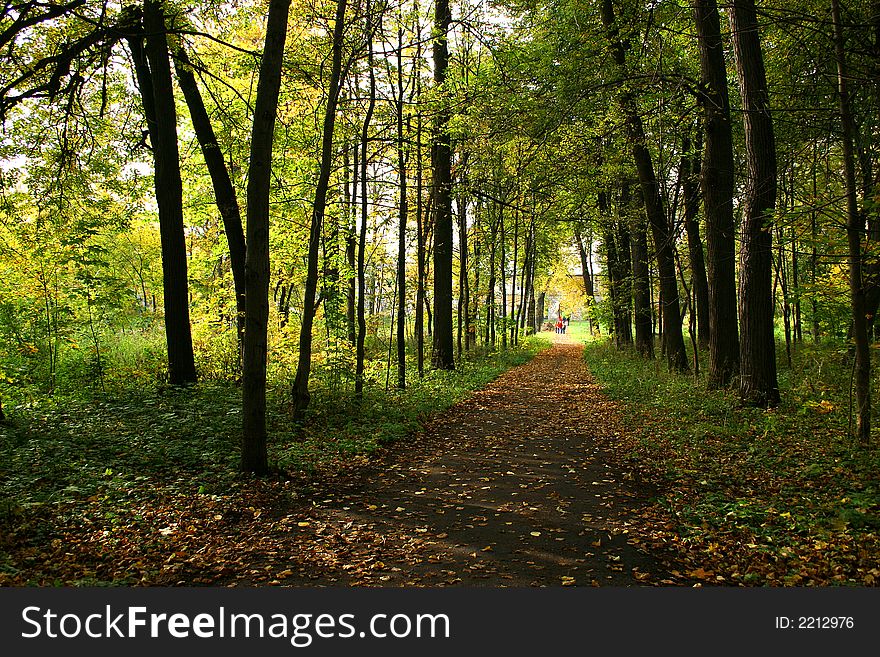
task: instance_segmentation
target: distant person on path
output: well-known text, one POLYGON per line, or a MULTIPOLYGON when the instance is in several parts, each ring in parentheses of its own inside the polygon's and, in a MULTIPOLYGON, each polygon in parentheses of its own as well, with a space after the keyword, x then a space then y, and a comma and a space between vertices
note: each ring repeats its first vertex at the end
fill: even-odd
POLYGON ((563 329, 564 325, 561 314, 557 320, 555 327, 556 327, 556 333, 559 334, 563 333, 563 329))

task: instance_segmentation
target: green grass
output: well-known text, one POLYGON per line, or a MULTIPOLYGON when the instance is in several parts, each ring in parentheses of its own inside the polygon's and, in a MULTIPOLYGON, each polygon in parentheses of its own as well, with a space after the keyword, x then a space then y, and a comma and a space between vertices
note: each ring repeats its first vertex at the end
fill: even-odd
POLYGON ((624 420, 629 431, 628 439, 619 446, 622 461, 658 487, 657 505, 666 520, 675 526, 675 542, 686 551, 696 550, 728 581, 743 583, 873 583, 880 578, 867 564, 880 558, 877 535, 880 525, 880 452, 859 448, 849 436, 849 374, 845 345, 801 345, 794 351, 792 367, 779 362, 782 403, 778 409, 765 410, 741 406, 734 390, 708 391, 703 379, 669 373, 660 361, 646 361, 599 340, 586 343, 585 359, 609 396, 624 403, 624 420), (736 544, 755 546, 739 549, 736 544))

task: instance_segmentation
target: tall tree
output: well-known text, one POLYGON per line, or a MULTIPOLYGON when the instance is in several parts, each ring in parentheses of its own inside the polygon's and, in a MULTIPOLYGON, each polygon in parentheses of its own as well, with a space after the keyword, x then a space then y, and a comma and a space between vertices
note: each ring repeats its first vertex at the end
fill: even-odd
POLYGON ((228 243, 235 295, 237 316, 236 321, 239 341, 243 341, 245 302, 245 269, 246 245, 239 204, 220 146, 197 83, 192 64, 187 53, 181 43, 174 47, 175 67, 179 87, 183 93, 195 133, 211 179, 216 201, 228 243))
POLYGON ((405 102, 404 87, 403 59, 404 39, 402 16, 398 28, 397 69, 397 92, 395 100, 395 109, 397 128, 397 145, 399 192, 398 221, 397 293, 396 341, 397 345, 397 386, 401 389, 406 388, 406 343, 405 339, 406 297, 406 236, 408 216, 407 181, 407 162, 405 148, 404 117, 404 106, 405 102))
POLYGON ((864 230, 864 218, 858 207, 855 170, 855 159, 853 139, 854 128, 849 87, 845 45, 839 0, 831 0, 835 51, 838 74, 838 90, 839 110, 842 130, 847 218, 846 228, 848 245, 849 282, 855 352, 855 379, 857 410, 857 440, 866 447, 870 442, 871 408, 871 366, 866 314, 865 293, 863 284, 862 251, 862 234, 864 230))
POLYGON ((177 385, 192 383, 197 381, 190 325, 187 257, 183 215, 183 191, 180 171, 177 135, 177 118, 168 48, 165 4, 159 0, 145 0, 143 8, 143 37, 135 36, 129 41, 136 70, 152 145, 156 201, 158 206, 162 256, 166 340, 170 383, 177 385))
POLYGON ((318 263, 323 222, 326 209, 328 188, 333 166, 333 151, 336 110, 340 94, 342 73, 342 57, 345 16, 347 0, 338 0, 334 19, 331 73, 322 129, 322 144, 317 182, 311 220, 307 260, 307 268, 299 342, 298 364, 292 388, 294 419, 301 419, 310 402, 309 381, 311 369, 312 345, 312 331, 316 310, 316 302, 318 283, 318 263))
POLYGON ((270 191, 273 139, 281 81, 281 73, 289 10, 290 0, 270 0, 267 18, 267 30, 259 74, 251 137, 247 192, 247 249, 245 271, 245 330, 242 367, 243 427, 241 446, 241 470, 262 475, 268 471, 266 417, 267 338, 269 307, 268 295, 270 271, 269 248, 270 191))
POLYGON ((700 97, 703 106, 705 143, 700 181, 705 216, 707 251, 707 278, 709 290, 709 370, 708 379, 710 387, 723 387, 729 384, 739 372, 739 338, 737 322, 735 267, 735 229, 733 209, 734 174, 733 143, 727 75, 718 8, 715 0, 695 0, 695 17, 700 53, 701 78, 706 95, 700 97))
MULTIPOLYGON (((635 96, 629 91, 622 91, 617 98, 625 115, 628 140, 639 178, 645 210, 652 233, 658 267, 662 307, 665 352, 670 369, 685 373, 689 368, 682 331, 679 296, 673 247, 673 236, 667 219, 663 201, 651 154, 648 148, 643 122, 638 110, 635 96)), ((611 0, 602 0, 601 14, 615 63, 622 74, 627 75, 625 63, 628 44, 621 39, 611 0)))
POLYGON ((574 233, 575 243, 578 250, 587 304, 592 304, 595 300, 595 294, 593 282, 589 264, 590 255, 588 253, 584 243, 581 226, 579 222, 574 222, 574 233))
POLYGON ((449 0, 436 0, 435 7, 433 40, 434 84, 440 96, 440 106, 436 113, 431 154, 434 215, 434 283, 433 346, 432 365, 438 369, 454 369, 453 282, 453 235, 451 153, 450 127, 451 107, 448 99, 444 97, 449 63, 448 35, 451 23, 449 0))
POLYGON ((699 198, 698 183, 700 175, 700 141, 698 139, 692 153, 690 137, 684 136, 682 143, 683 154, 680 165, 684 205, 684 224, 687 240, 696 310, 696 316, 698 331, 698 344, 700 348, 708 348, 710 339, 709 306, 709 291, 703 249, 698 220, 699 206, 699 198))
POLYGON ((777 172, 774 133, 754 0, 734 0, 729 15, 742 103, 748 177, 744 196, 740 258, 739 305, 741 325, 740 348, 740 396, 744 403, 765 407, 776 406, 780 399, 777 378, 773 321, 774 309, 772 290, 772 230, 775 205, 777 172))
POLYGON ((376 80, 373 62, 373 39, 374 29, 371 0, 366 0, 365 9, 367 44, 367 63, 369 82, 369 97, 367 109, 361 128, 361 155, 360 160, 361 172, 361 220, 357 252, 357 277, 358 287, 357 320, 358 328, 356 346, 355 393, 359 399, 363 393, 365 373, 366 307, 366 280, 365 261, 366 239, 369 214, 368 184, 369 144, 369 131, 376 103, 376 80))
POLYGON ((632 280, 635 332, 635 344, 637 352, 642 356, 649 359, 654 359, 654 345, 650 291, 651 286, 649 276, 649 260, 646 223, 643 215, 639 213, 634 222, 631 244, 632 252, 632 280))

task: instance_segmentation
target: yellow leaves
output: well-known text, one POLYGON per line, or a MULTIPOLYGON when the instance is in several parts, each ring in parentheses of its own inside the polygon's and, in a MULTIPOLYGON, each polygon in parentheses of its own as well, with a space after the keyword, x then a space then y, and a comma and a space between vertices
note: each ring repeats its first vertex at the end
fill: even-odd
POLYGON ((835 406, 829 401, 823 398, 819 403, 811 401, 806 402, 806 406, 811 409, 818 414, 822 415, 831 413, 835 410, 835 406))
POLYGON ((541 536, 541 532, 537 531, 534 531, 530 532, 530 535, 534 537, 538 537, 541 536))
POLYGON ((562 576, 561 578, 561 582, 562 586, 570 586, 575 585, 576 581, 577 580, 573 577, 569 576, 562 576))

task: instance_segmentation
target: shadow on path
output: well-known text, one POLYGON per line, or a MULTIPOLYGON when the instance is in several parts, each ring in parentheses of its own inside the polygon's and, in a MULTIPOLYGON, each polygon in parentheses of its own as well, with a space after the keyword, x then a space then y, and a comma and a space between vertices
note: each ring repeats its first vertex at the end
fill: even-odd
POLYGON ((394 447, 383 463, 342 486, 330 480, 308 500, 298 500, 292 508, 278 509, 272 531, 277 556, 258 580, 297 585, 440 586, 455 585, 489 586, 630 585, 653 584, 663 579, 668 568, 627 540, 628 509, 645 501, 645 493, 620 480, 603 457, 602 443, 613 439, 618 426, 614 404, 603 397, 582 359, 582 347, 567 336, 554 336, 554 345, 525 365, 510 370, 482 390, 433 420, 415 440, 394 447))

